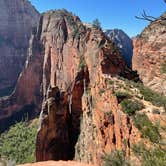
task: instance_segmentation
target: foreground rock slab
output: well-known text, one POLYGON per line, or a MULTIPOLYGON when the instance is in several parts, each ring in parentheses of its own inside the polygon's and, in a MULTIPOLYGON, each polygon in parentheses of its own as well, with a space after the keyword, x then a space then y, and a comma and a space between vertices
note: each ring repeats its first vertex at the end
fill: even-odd
POLYGON ((44 162, 40 162, 28 164, 18 165, 19 166, 92 166, 94 165, 90 165, 77 162, 73 161, 48 161, 44 162))

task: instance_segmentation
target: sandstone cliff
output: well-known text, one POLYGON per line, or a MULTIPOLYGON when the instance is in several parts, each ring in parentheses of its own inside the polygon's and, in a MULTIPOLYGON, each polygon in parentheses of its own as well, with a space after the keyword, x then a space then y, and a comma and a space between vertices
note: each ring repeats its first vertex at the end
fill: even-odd
POLYGON ((83 26, 78 17, 72 15, 65 11, 53 11, 45 14, 42 19, 42 24, 40 29, 42 29, 40 39, 43 43, 44 48, 43 79, 42 85, 43 87, 43 98, 42 111, 40 117, 40 126, 37 138, 37 149, 36 151, 37 161, 50 160, 64 160, 73 159, 96 164, 101 165, 103 155, 117 149, 123 149, 124 147, 123 141, 126 140, 127 144, 126 150, 128 156, 130 153, 130 144, 137 142, 139 140, 140 134, 129 117, 121 111, 121 108, 116 97, 113 93, 114 90, 110 86, 109 80, 123 73, 125 69, 125 64, 118 50, 112 42, 98 29, 90 29, 83 26))
POLYGON ((0 25, 1 23, 0 30, 0 97, 4 95, 8 95, 11 90, 13 90, 20 73, 22 71, 26 58, 26 54, 28 46, 29 40, 31 34, 32 28, 36 26, 39 19, 39 14, 32 5, 31 5, 29 1, 25 0, 1 0, 0 3, 0 25))
POLYGON ((146 86, 148 86, 154 90, 161 93, 166 95, 166 39, 165 41, 166 35, 166 13, 160 17, 160 18, 153 22, 147 27, 144 30, 139 36, 134 39, 134 47, 132 65, 133 70, 137 70, 139 74, 141 79, 146 86))
MULTIPOLYGON (((119 75, 125 75, 126 67, 125 63, 121 56, 116 46, 98 29, 85 27, 78 18, 63 10, 64 11, 54 11, 46 13, 42 19, 42 28, 40 39, 43 43, 44 49, 43 80, 43 99, 42 110, 40 116, 40 126, 37 137, 36 148, 36 153, 37 161, 50 160, 62 160, 74 159, 82 162, 91 163, 97 165, 101 165, 104 154, 108 154, 115 150, 124 150, 127 157, 132 156, 132 146, 142 140, 147 144, 151 145, 150 141, 158 142, 159 138, 165 138, 162 130, 162 134, 156 129, 155 139, 142 133, 136 122, 139 116, 144 116, 152 127, 157 121, 161 121, 162 126, 166 126, 164 120, 166 117, 164 113, 163 107, 157 107, 150 103, 145 101, 138 88, 125 81, 120 79, 119 75), (133 101, 142 103, 142 107, 138 106, 138 110, 133 106, 138 113, 128 114, 123 109, 121 103, 126 97, 133 101), (118 96, 119 90, 128 92, 130 95, 118 96), (153 113, 154 108, 159 110, 159 116, 153 113)), ((144 128, 149 127, 145 125, 144 128)), ((157 127, 152 128, 152 130, 157 127)))

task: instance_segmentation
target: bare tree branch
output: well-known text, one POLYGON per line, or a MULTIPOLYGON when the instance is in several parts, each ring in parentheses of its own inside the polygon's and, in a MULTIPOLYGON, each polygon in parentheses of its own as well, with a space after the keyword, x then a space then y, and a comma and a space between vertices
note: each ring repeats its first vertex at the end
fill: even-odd
MULTIPOLYGON (((135 16, 136 19, 146 20, 147 21, 152 22, 156 20, 157 18, 146 14, 145 10, 143 10, 143 14, 142 12, 141 16, 135 16)), ((159 22, 165 21, 166 21, 166 18, 161 16, 160 19, 162 20, 159 22)), ((165 25, 166 25, 166 23, 165 22, 160 24, 165 25)), ((166 4, 166 0, 162 0, 165 2, 166 4)))
POLYGON ((135 18, 145 20, 151 22, 152 22, 157 19, 158 18, 156 18, 152 16, 147 15, 144 9, 143 12, 141 15, 142 16, 135 16, 135 18))

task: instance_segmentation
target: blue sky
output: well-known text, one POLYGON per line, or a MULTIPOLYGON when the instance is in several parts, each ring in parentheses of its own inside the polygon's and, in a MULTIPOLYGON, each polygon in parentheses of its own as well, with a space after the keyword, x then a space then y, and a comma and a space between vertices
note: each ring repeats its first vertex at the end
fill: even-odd
POLYGON ((166 12, 166 2, 165 4, 163 0, 30 0, 32 4, 36 7, 39 12, 43 12, 52 9, 60 9, 64 8, 70 11, 79 16, 82 21, 85 22, 92 22, 97 17, 100 21, 103 29, 110 29, 117 28, 122 29, 131 37, 136 35, 140 33, 144 28, 144 27, 148 25, 148 22, 142 20, 138 20, 133 16, 139 15, 141 14, 143 9, 146 10, 147 14, 152 15, 156 17, 160 16, 165 10, 166 12))

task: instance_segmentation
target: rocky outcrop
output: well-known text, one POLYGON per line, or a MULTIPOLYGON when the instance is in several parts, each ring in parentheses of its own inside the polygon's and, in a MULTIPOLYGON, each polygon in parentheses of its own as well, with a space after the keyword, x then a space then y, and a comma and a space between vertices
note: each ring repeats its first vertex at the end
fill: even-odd
POLYGON ((13 90, 20 73, 22 71, 26 58, 27 50, 29 46, 29 41, 30 37, 33 27, 36 27, 37 23, 39 19, 39 14, 35 9, 30 3, 29 1, 25 0, 1 0, 0 3, 0 25, 1 23, 0 30, 0 97, 4 95, 8 95, 9 91, 13 90))
POLYGON ((123 31, 119 29, 115 29, 111 30, 106 30, 105 33, 110 39, 110 40, 114 42, 119 49, 121 53, 121 54, 125 61, 128 67, 131 67, 132 63, 133 47, 133 43, 131 38, 123 31))
POLYGON ((40 116, 40 127, 38 131, 36 146, 36 153, 37 161, 50 160, 68 160, 74 158, 82 162, 91 163, 101 165, 103 155, 110 152, 115 149, 123 149, 125 146, 128 156, 130 153, 130 144, 138 141, 140 136, 138 131, 134 126, 132 120, 120 110, 122 109, 118 104, 117 98, 113 94, 113 90, 109 85, 109 79, 118 75, 123 74, 125 67, 125 63, 118 50, 114 45, 100 30, 93 28, 87 28, 80 22, 79 18, 64 10, 59 10, 57 11, 51 11, 43 15, 42 20, 42 24, 38 27, 41 29, 40 40, 43 44, 44 50, 43 56, 44 60, 43 65, 43 79, 42 83, 43 89, 43 99, 42 110, 40 116), (126 146, 122 143, 126 141, 126 146))
POLYGON ((134 51, 133 55, 132 66, 133 70, 137 70, 139 74, 141 79, 145 85, 156 91, 166 95, 166 74, 165 70, 166 66, 166 13, 160 17, 160 18, 153 22, 146 28, 144 30, 139 36, 134 39, 134 51))

